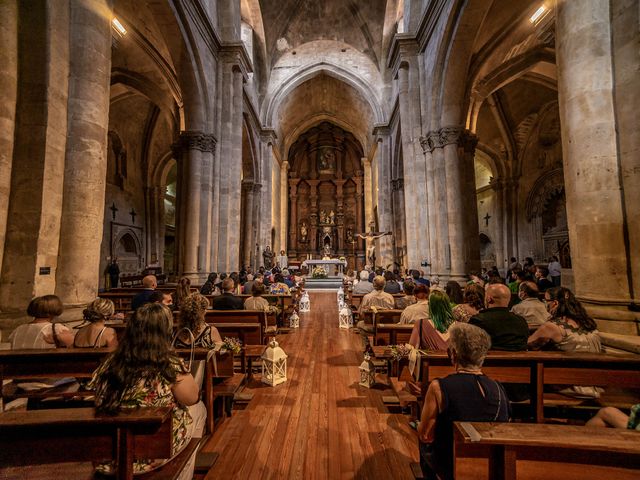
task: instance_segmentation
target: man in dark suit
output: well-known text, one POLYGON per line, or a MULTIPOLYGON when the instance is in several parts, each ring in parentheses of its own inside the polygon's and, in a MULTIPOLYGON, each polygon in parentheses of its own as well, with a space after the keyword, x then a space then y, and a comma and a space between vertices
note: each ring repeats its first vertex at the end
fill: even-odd
POLYGON ((153 275, 148 275, 143 278, 142 282, 144 290, 136 295, 132 300, 131 309, 135 311, 141 306, 147 303, 152 303, 151 297, 155 290, 157 286, 157 278, 153 275))
POLYGON ((508 307, 511 297, 511 293, 508 287, 503 284, 491 284, 486 287, 485 296, 485 304, 486 308, 471 318, 469 323, 485 330, 491 336, 491 349, 510 351, 519 351, 526 350, 528 337, 528 327, 525 319, 522 317, 509 311, 508 307))
POLYGON ((220 295, 213 298, 212 307, 215 310, 240 310, 244 309, 244 306, 242 298, 234 295, 233 291, 235 287, 235 283, 233 279, 228 277, 223 280, 221 289, 223 293, 220 295))

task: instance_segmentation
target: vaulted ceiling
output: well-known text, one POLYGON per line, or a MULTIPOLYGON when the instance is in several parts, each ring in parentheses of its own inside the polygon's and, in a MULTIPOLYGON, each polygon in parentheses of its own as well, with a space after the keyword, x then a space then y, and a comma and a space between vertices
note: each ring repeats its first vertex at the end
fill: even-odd
POLYGON ((377 66, 382 55, 383 31, 388 0, 259 0, 264 28, 266 48, 270 66, 274 65, 282 54, 310 41, 317 40, 335 40, 349 44, 371 58, 377 66))

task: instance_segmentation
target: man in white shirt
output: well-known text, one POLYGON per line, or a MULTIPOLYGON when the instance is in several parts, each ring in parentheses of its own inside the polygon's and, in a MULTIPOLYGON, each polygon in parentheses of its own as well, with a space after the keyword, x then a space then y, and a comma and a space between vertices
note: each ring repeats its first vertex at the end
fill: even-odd
POLYGON ((561 286, 561 265, 558 260, 558 256, 551 256, 548 266, 549 273, 554 286, 561 286))
POLYGON ((529 328, 537 328, 548 320, 549 314, 544 303, 538 299, 539 290, 536 284, 531 281, 526 281, 519 284, 518 295, 521 300, 519 304, 513 306, 511 312, 521 316, 526 320, 529 328))
POLYGON ((402 324, 412 324, 422 318, 424 319, 429 318, 429 309, 428 298, 430 290, 428 286, 420 284, 416 286, 414 290, 414 295, 418 301, 415 304, 407 306, 403 311, 399 323, 402 324))
POLYGON ((368 311, 373 307, 380 309, 385 309, 389 310, 395 308, 395 300, 391 294, 384 292, 384 288, 386 283, 384 276, 378 276, 374 277, 373 284, 373 291, 365 295, 363 298, 359 308, 359 319, 357 326, 363 339, 365 348, 369 345, 368 334, 374 333, 374 328, 373 324, 365 323, 364 318, 364 313, 368 311))
POLYGON ((361 271, 359 276, 360 280, 354 287, 352 293, 357 295, 366 294, 370 293, 373 289, 373 284, 368 280, 369 276, 369 272, 365 270, 361 271))

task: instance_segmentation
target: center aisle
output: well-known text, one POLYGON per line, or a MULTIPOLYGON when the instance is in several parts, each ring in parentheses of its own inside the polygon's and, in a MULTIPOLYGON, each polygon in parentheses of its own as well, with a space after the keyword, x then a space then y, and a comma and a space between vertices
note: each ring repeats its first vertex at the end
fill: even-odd
POLYGON ((276 387, 270 387, 260 382, 260 375, 256 375, 244 391, 255 394, 245 410, 234 410, 232 417, 223 423, 203 450, 219 453, 219 457, 206 479, 232 478, 253 479, 287 478, 348 479, 413 479, 409 464, 418 460, 417 437, 407 424, 407 417, 397 414, 390 414, 382 402, 383 389, 369 389, 359 386, 359 366, 362 360, 362 343, 358 334, 338 328, 336 292, 310 292, 311 313, 301 315, 300 328, 276 338, 288 356, 287 382, 276 387))

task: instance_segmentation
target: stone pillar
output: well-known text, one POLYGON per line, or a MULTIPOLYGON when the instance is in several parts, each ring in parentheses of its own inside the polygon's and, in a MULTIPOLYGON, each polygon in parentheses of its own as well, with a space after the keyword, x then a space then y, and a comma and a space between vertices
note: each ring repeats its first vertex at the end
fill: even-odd
MULTIPOLYGON (((365 232, 369 231, 369 227, 364 225, 363 208, 363 178, 361 174, 355 177, 356 187, 356 226, 357 232, 365 232)), ((361 250, 363 248, 361 244, 363 241, 358 239, 357 250, 361 250)), ((363 255, 364 264, 367 264, 366 256, 367 255, 363 255)), ((366 250, 366 243, 365 241, 364 249, 366 250)))
POLYGON ((373 188, 372 181, 372 169, 371 160, 367 157, 362 157, 361 161, 363 169, 363 179, 364 207, 365 223, 367 226, 374 222, 372 192, 373 188))
MULTIPOLYGON (((431 266, 430 270, 433 275, 438 275, 443 279, 448 276, 451 268, 450 253, 448 241, 448 228, 447 184, 445 172, 444 148, 444 143, 440 131, 433 131, 428 133, 426 137, 431 154, 430 163, 431 176, 433 184, 433 208, 430 207, 429 220, 436 232, 433 236, 437 241, 436 246, 431 248, 432 257, 430 260, 431 266)), ((432 197, 428 197, 430 201, 432 197)))
POLYGON ((411 103, 417 100, 411 97, 409 89, 409 63, 403 62, 398 70, 398 90, 400 111, 404 170, 407 174, 404 181, 405 197, 406 239, 407 256, 406 260, 410 268, 417 268, 420 263, 421 255, 418 238, 419 234, 424 235, 426 230, 420 224, 418 218, 418 210, 416 206, 416 200, 420 198, 418 182, 415 174, 416 164, 414 145, 412 139, 412 132, 413 124, 411 103))
POLYGON ((495 195, 494 223, 493 232, 495 232, 493 236, 495 243, 496 262, 499 269, 504 269, 505 265, 505 259, 509 258, 505 250, 505 237, 507 233, 507 229, 505 220, 504 197, 504 181, 499 178, 491 178, 490 185, 495 195))
MULTIPOLYGON (((6 221, 6 236, 4 240, 4 253, 0 279, 0 307, 3 311, 16 310, 22 311, 33 297, 54 292, 58 257, 67 128, 67 105, 69 70, 69 13, 68 2, 62 1, 53 6, 51 2, 39 1, 35 2, 18 2, 18 76, 15 124, 12 169, 0 169, 0 182, 10 182, 10 199, 6 221), (56 35, 48 35, 55 30, 56 35)), ((11 60, 0 68, 7 68, 7 76, 2 78, 1 96, 9 101, 11 60)), ((0 2, 7 15, 0 18, 3 28, 16 17, 11 17, 11 2, 0 2)), ((4 125, 9 118, 12 108, 8 104, 0 113, 4 125)), ((2 43, 1 55, 11 56, 11 48, 2 43)), ((2 33, 11 46, 10 27, 2 33)), ((97 237, 96 251, 100 248, 102 225, 101 219, 100 232, 97 237)), ((3 149, 0 153, 4 161, 11 163, 11 157, 4 157, 8 152, 3 149)), ((0 129, 0 137, 6 142, 8 130, 0 129)), ((96 271, 94 288, 98 286, 98 276, 96 271)))
MULTIPOLYGON (((274 168, 278 163, 274 161, 273 154, 273 145, 276 139, 274 130, 265 130, 261 131, 261 146, 260 150, 261 160, 261 186, 256 194, 259 209, 256 209, 257 218, 256 225, 258 225, 259 231, 256 241, 257 245, 255 255, 256 255, 255 266, 258 267, 261 263, 261 258, 262 249, 266 245, 272 243, 271 239, 272 231, 275 227, 278 238, 280 234, 280 223, 275 223, 279 215, 274 215, 274 207, 277 207, 276 212, 279 212, 279 200, 274 201, 274 194, 277 195, 276 199, 279 199, 280 193, 279 184, 274 192, 274 183, 273 179, 274 169, 279 178, 280 173, 279 169, 274 168)), ((283 249, 286 250, 281 244, 282 242, 278 239, 277 244, 271 245, 279 250, 283 249)))
POLYGON ((288 192, 289 188, 288 171, 289 164, 286 160, 281 163, 280 168, 280 235, 281 243, 280 248, 288 251, 287 233, 288 217, 288 192))
POLYGON ((0 269, 1 271, 4 250, 9 202, 14 141, 15 120, 17 96, 18 58, 18 5, 17 0, 7 0, 0 3, 0 48, 0 172, 3 172, 0 176, 0 269))
POLYGON ((465 232, 466 245, 465 246, 465 257, 467 272, 474 271, 479 271, 481 267, 479 245, 479 233, 478 216, 477 199, 475 177, 475 151, 478 141, 477 136, 466 129, 462 134, 458 152, 461 162, 463 181, 463 185, 462 194, 465 207, 463 216, 466 221, 465 232))
POLYGON ((233 72, 233 125, 232 129, 233 133, 233 155, 229 165, 231 174, 229 186, 229 194, 230 198, 229 209, 229 214, 226 220, 229 226, 227 237, 227 247, 228 255, 227 270, 230 271, 238 270, 240 265, 240 258, 239 243, 236 237, 236 232, 240 232, 240 206, 242 166, 243 90, 244 76, 242 70, 236 65, 234 65, 233 72))
POLYGON ((176 230, 176 244, 180 245, 181 251, 178 269, 181 276, 186 276, 196 282, 202 281, 207 273, 199 260, 204 257, 204 245, 200 245, 200 232, 201 210, 207 206, 201 201, 201 194, 202 156, 215 151, 216 140, 213 135, 195 131, 181 132, 178 144, 179 154, 177 152, 180 176, 179 181, 180 188, 178 192, 181 216, 180 221, 180 228, 176 230))
POLYGON ((99 281, 100 251, 104 219, 104 205, 107 162, 107 137, 110 95, 111 47, 111 2, 107 0, 97 0, 90 5, 80 0, 70 0, 70 45, 83 47, 70 49, 69 97, 68 102, 68 125, 64 179, 63 205, 61 222, 59 256, 59 267, 56 273, 56 293, 65 304, 82 305, 95 298, 99 281))
POLYGON ((250 266, 251 262, 251 253, 254 248, 253 226, 254 222, 253 212, 254 208, 254 185, 253 181, 247 180, 243 180, 242 185, 242 195, 243 211, 242 215, 243 221, 243 227, 240 236, 242 240, 242 265, 250 266))
POLYGON ((583 0, 557 3, 556 36, 559 104, 562 133, 566 202, 576 294, 597 318, 630 323, 606 323, 606 329, 637 334, 637 327, 631 322, 640 320, 640 314, 629 309, 629 304, 638 302, 638 233, 629 228, 638 221, 638 205, 627 203, 622 178, 636 189, 640 179, 639 171, 626 168, 629 160, 637 151, 621 149, 621 145, 638 145, 637 126, 638 94, 617 96, 616 88, 621 74, 637 84, 638 67, 637 44, 638 35, 637 12, 638 2, 625 2, 635 20, 630 20, 631 31, 617 30, 617 25, 626 21, 617 15, 627 6, 605 0, 583 0), (625 71, 618 70, 614 55, 620 53, 611 41, 615 38, 621 41, 626 37, 632 63, 624 66, 625 71), (629 111, 624 105, 626 101, 633 104, 629 111), (633 124, 633 118, 636 122, 629 131, 625 127, 633 124))
POLYGON ((289 239, 288 250, 295 254, 297 250, 297 233, 298 229, 297 206, 297 186, 299 182, 299 179, 292 179, 286 183, 289 185, 290 216, 289 233, 289 239))
POLYGON ((265 205, 263 205, 261 201, 262 195, 262 185, 258 183, 254 183, 252 191, 252 198, 253 206, 250 212, 252 218, 251 227, 251 242, 249 246, 250 253, 249 260, 249 264, 255 271, 259 266, 259 261, 258 254, 260 253, 258 240, 261 233, 261 227, 263 222, 269 226, 271 226, 271 220, 270 204, 269 206, 268 215, 265 211, 265 205))

